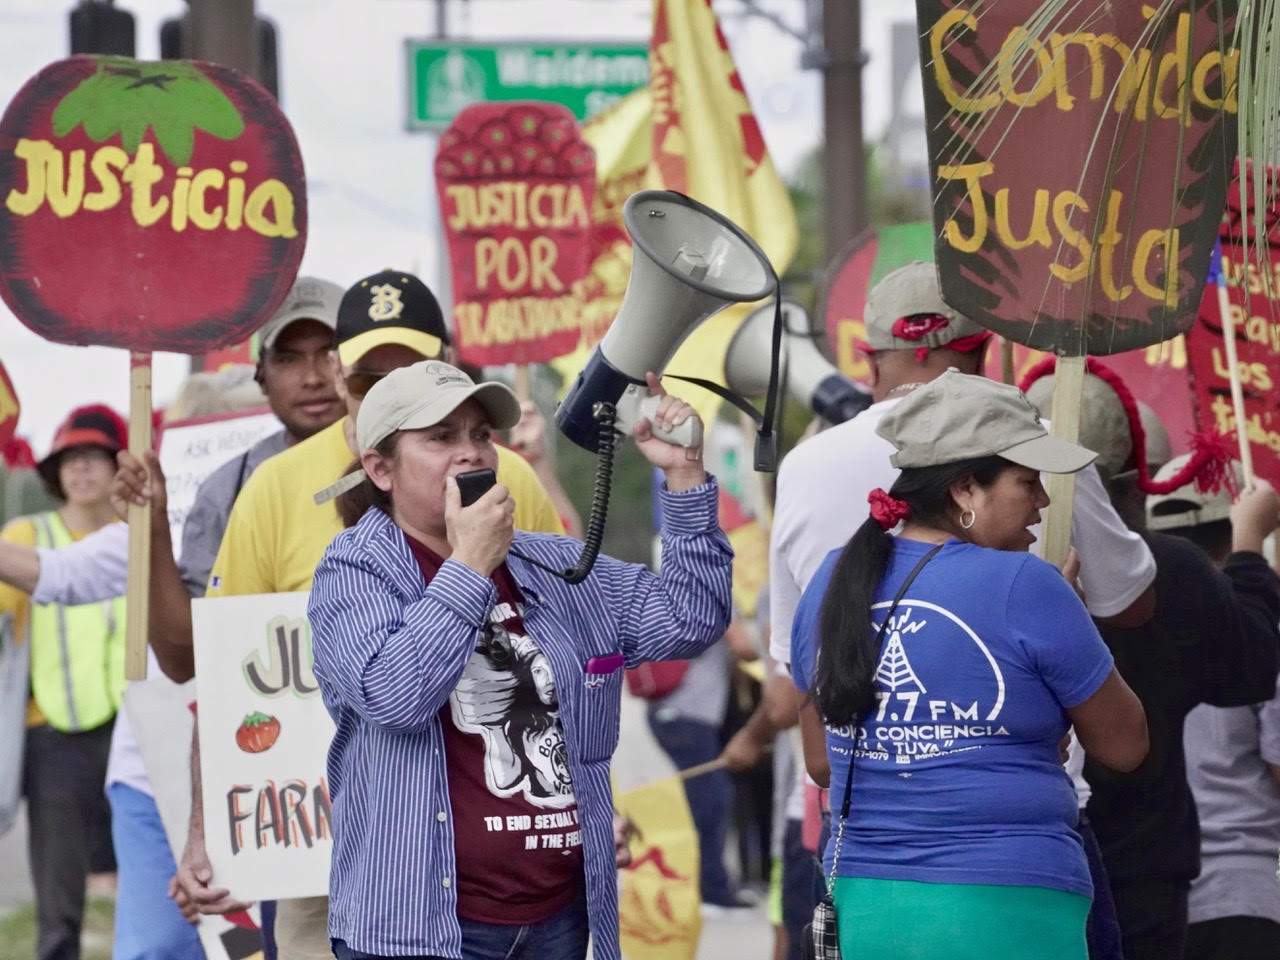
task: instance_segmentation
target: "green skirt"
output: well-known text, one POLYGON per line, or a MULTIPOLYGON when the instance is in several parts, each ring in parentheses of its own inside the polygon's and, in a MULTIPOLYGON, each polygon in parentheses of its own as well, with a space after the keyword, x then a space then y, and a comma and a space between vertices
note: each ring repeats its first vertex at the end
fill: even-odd
POLYGON ((834 893, 839 939, 843 960, 1047 960, 1087 960, 1085 927, 1091 901, 1084 896, 1041 887, 928 883, 857 878, 837 878, 834 893))

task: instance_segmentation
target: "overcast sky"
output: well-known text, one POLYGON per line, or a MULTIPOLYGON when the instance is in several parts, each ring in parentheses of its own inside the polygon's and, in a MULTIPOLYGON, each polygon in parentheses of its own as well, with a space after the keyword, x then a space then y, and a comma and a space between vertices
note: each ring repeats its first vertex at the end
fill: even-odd
MULTIPOLYGON (((279 29, 282 105, 300 141, 308 179, 309 238, 302 270, 346 285, 385 266, 409 267, 431 284, 439 272, 440 256, 431 168, 433 137, 404 131, 404 39, 431 34, 435 21, 434 0, 258 0, 258 11, 274 19, 279 29)), ((800 68, 801 44, 764 19, 740 17, 743 7, 738 0, 714 1, 775 162, 786 175, 821 139, 821 106, 818 74, 800 68)), ((0 355, 13 380, 23 409, 19 429, 43 454, 59 421, 73 405, 103 400, 127 412, 127 356, 123 351, 54 345, 37 338, 0 305, 0 355)), ((574 38, 647 42, 651 10, 649 0, 449 0, 449 28, 455 37, 472 39, 574 38)), ((33 73, 68 53, 67 15, 74 0, 0 0, 0 102, 6 103, 33 73)), ((887 54, 891 22, 910 18, 914 5, 883 0, 862 0, 864 45, 872 57, 866 72, 864 105, 868 139, 880 136, 889 110, 887 54)), ((181 0, 116 0, 136 16, 139 57, 158 57, 158 24, 184 10, 181 0)), ((159 406, 175 395, 190 365, 186 357, 157 355, 153 389, 159 406)), ((799 30, 805 21, 803 0, 762 0, 759 4, 799 30)))

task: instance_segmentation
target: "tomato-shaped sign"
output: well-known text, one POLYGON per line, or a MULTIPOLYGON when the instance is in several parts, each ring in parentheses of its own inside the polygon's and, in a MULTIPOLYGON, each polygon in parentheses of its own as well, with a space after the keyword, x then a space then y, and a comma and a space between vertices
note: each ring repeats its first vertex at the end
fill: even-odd
POLYGON ((226 66, 197 62, 144 62, 125 58, 77 56, 51 64, 34 76, 10 102, 0 123, 0 295, 21 321, 41 336, 58 342, 199 353, 247 339, 280 304, 293 280, 306 242, 306 204, 303 165, 293 132, 272 97, 253 81, 226 66))

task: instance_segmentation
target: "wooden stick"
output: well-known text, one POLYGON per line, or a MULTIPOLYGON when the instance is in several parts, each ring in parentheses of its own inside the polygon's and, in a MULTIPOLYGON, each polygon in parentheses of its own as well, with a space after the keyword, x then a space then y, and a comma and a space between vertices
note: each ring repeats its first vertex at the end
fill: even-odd
POLYGON ((1013 341, 1007 338, 1001 337, 1001 357, 1002 379, 1005 384, 1015 385, 1015 374, 1014 349, 1013 341))
MULTIPOLYGON (((147 675, 148 620, 151 524, 151 507, 131 503, 128 508, 129 542, 126 605, 126 650, 125 673, 128 680, 145 680, 147 675)), ((152 358, 150 353, 132 352, 130 360, 129 450, 141 463, 146 464, 146 455, 152 447, 152 358)))
POLYGON ((516 365, 514 373, 514 391, 518 399, 522 402, 529 401, 532 397, 530 369, 527 365, 516 365))
POLYGON ((703 763, 687 769, 681 770, 674 777, 683 782, 714 771, 724 768, 727 762, 721 758, 703 763))
POLYGON ((1254 476, 1250 441, 1248 435, 1235 332, 1235 319, 1225 283, 1217 283, 1218 303, 1222 322, 1226 360, 1230 375, 1230 383, 1237 437, 1246 488, 1252 485, 1254 476))
MULTIPOLYGON (((1058 357, 1055 372, 1054 391, 1051 410, 1051 435, 1073 443, 1078 441, 1086 356, 1058 357)), ((1075 478, 1075 474, 1049 474, 1047 491, 1051 500, 1044 526, 1044 546, 1043 559, 1059 567, 1065 563, 1070 550, 1075 478)))

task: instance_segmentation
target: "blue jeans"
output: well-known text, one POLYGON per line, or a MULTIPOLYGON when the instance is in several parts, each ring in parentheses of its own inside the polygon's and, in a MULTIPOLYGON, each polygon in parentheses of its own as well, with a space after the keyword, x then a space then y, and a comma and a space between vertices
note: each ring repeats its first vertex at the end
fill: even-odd
MULTIPOLYGON (((726 906, 737 904, 736 888, 729 878, 724 859, 729 821, 734 801, 734 790, 731 778, 725 770, 719 769, 684 781, 684 788, 699 839, 701 900, 705 903, 726 906)), ((659 711, 649 709, 648 721, 655 738, 677 768, 683 770, 717 759, 721 753, 720 731, 710 724, 682 716, 659 717, 659 711)))
POLYGON ((112 832, 118 867, 113 960, 200 960, 204 955, 194 926, 190 925, 167 894, 169 882, 176 872, 176 866, 153 798, 122 783, 113 783, 107 792, 112 812, 112 832))
POLYGON ((1090 960, 1124 960, 1121 931, 1111 888, 1098 842, 1086 816, 1082 810, 1077 828, 1082 840, 1094 889, 1093 901, 1086 925, 1086 935, 1090 960))
MULTIPOLYGON (((463 960, 582 960, 586 957, 589 934, 585 891, 575 901, 555 915, 539 923, 523 926, 494 925, 460 919, 463 960)), ((336 960, 442 960, 434 956, 383 958, 376 955, 353 951, 343 940, 335 939, 331 941, 336 960)))
MULTIPOLYGON (((812 921, 815 908, 825 892, 826 880, 817 854, 804 848, 801 840, 802 820, 787 819, 785 827, 783 850, 782 889, 782 909, 783 923, 788 939, 787 960, 801 960, 808 955, 806 929, 812 921)), ((825 849, 825 830, 819 848, 825 849)))

